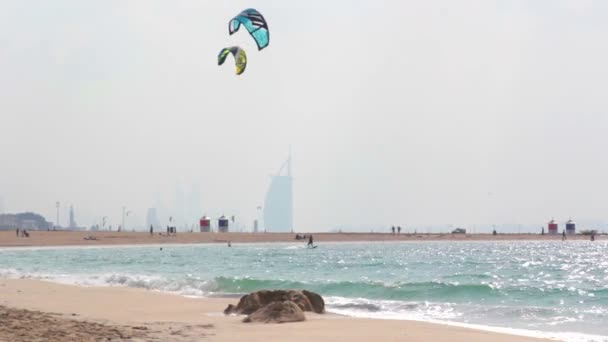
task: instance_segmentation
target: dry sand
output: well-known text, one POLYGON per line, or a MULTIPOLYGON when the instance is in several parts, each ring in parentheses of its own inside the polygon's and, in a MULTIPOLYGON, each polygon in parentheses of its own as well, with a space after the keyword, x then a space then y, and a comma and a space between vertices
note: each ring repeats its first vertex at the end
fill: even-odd
POLYGON ((541 341, 536 339, 434 324, 408 321, 359 319, 328 314, 318 315, 307 313, 307 321, 299 323, 273 324, 247 324, 241 322, 242 317, 221 315, 222 310, 230 303, 236 303, 236 299, 213 298, 197 299, 138 289, 118 287, 83 287, 58 284, 26 279, 13 280, 1 279, 0 284, 0 341, 83 341, 106 340, 157 341, 241 341, 253 342, 284 341, 302 342, 347 341, 353 342, 386 341, 431 341, 435 342, 484 341, 506 342, 517 341, 541 341))
MULTIPOLYGON (((230 241, 234 243, 285 242, 296 242, 295 234, 287 233, 191 233, 187 232, 179 233, 175 236, 170 236, 140 232, 100 232, 78 231, 30 231, 30 238, 17 237, 14 231, 0 231, 0 247, 21 246, 56 246, 79 245, 108 245, 131 244, 156 244, 177 243, 181 244, 194 243, 226 243, 230 241), (93 240, 87 239, 93 236, 93 240)), ((494 236, 490 234, 407 234, 394 235, 385 233, 313 233, 315 243, 345 241, 343 242, 370 241, 474 241, 495 240, 499 241, 522 240, 550 240, 561 241, 561 235, 555 236, 532 234, 501 234, 494 236)), ((568 236, 568 240, 589 240, 589 236, 568 236)), ((605 239, 605 236, 596 236, 597 240, 605 239)), ((307 241, 300 240, 301 244, 307 241)))

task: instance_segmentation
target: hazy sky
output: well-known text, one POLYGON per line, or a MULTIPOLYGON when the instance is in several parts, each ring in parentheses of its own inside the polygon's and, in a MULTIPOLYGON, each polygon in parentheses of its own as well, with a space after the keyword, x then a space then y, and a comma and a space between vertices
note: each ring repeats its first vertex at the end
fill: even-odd
POLYGON ((107 215, 115 226, 119 223, 122 205, 133 211, 132 223, 144 224, 146 208, 157 205, 166 217, 185 201, 195 209, 181 209, 188 216, 234 214, 250 227, 269 184, 269 175, 277 171, 293 146, 295 230, 309 231, 374 224, 428 225, 433 224, 512 223, 542 224, 550 219, 608 220, 608 1, 514 1, 376 1, 258 1, 0 0, 0 199, 5 212, 36 211, 55 221, 55 201, 63 203, 62 224, 67 222, 67 205, 74 204, 78 223, 89 226, 107 215), (255 7, 265 15, 271 30, 270 46, 259 53, 246 31, 228 37, 227 20, 246 7, 255 7), (219 49, 238 44, 246 49, 250 60, 245 74, 237 78, 231 58, 223 67, 216 66, 219 49))

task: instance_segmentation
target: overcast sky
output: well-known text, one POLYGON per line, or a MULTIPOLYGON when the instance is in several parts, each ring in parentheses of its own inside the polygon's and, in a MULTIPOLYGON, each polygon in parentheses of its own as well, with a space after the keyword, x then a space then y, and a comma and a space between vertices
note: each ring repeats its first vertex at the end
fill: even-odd
POLYGON ((62 202, 62 224, 67 221, 67 206, 74 204, 78 223, 89 226, 108 216, 118 226, 123 205, 133 212, 132 223, 144 225, 146 208, 157 206, 163 215, 191 216, 233 214, 249 227, 275 173, 293 149, 295 229, 305 231, 383 224, 418 225, 492 223, 542 224, 553 217, 563 222, 568 219, 608 221, 608 2, 578 0, 514 1, 376 1, 256 1, 0 0, 0 208, 7 212, 36 211, 55 221, 55 201, 62 202), (246 7, 255 7, 265 15, 271 30, 270 46, 260 53, 246 31, 228 37, 227 21, 246 7), (245 47, 250 59, 245 74, 236 77, 232 60, 218 68, 217 55, 221 48, 234 45, 245 47))

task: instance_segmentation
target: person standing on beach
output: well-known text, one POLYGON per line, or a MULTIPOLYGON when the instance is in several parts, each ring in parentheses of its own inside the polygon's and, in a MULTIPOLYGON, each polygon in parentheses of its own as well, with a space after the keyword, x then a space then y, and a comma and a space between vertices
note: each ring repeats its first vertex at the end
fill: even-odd
POLYGON ((395 226, 392 226, 391 230, 392 228, 392 234, 395 235, 395 226))
POLYGON ((153 233, 153 225, 150 225, 150 234, 152 237, 153 233))
POLYGON ((19 237, 19 228, 17 228, 16 231, 16 236, 19 237))
POLYGON ((563 230, 562 237, 562 241, 565 241, 566 239, 566 234, 565 230, 563 230))
POLYGON ((401 232, 401 228, 399 225, 397 228, 398 234, 402 233, 401 232))

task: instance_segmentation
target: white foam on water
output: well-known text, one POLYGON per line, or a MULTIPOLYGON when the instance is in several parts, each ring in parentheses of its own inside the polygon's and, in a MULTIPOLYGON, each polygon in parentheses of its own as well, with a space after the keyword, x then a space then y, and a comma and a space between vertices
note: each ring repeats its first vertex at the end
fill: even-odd
POLYGON ((306 246, 302 245, 292 245, 285 247, 282 249, 287 250, 291 250, 306 249, 306 246))
POLYGON ((327 311, 333 313, 351 317, 376 319, 416 321, 460 327, 512 335, 522 336, 572 342, 608 342, 608 336, 569 332, 552 332, 475 324, 456 322, 452 320, 462 315, 453 310, 449 304, 443 304, 422 302, 409 302, 378 300, 372 300, 361 298, 354 299, 339 297, 326 297, 327 311))
POLYGON ((158 276, 138 275, 110 274, 52 274, 38 273, 34 274, 21 272, 14 269, 5 269, 0 271, 0 278, 11 279, 32 279, 52 282, 62 284, 89 287, 127 287, 147 289, 193 297, 204 297, 213 295, 217 295, 215 282, 211 280, 185 279, 177 281, 158 276))

